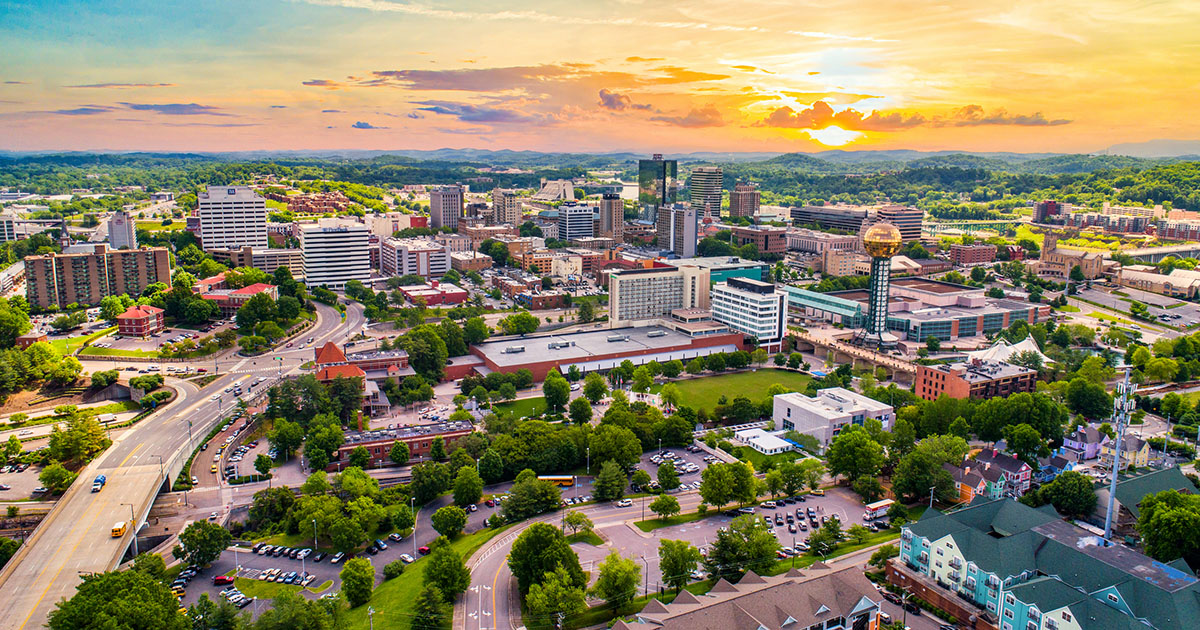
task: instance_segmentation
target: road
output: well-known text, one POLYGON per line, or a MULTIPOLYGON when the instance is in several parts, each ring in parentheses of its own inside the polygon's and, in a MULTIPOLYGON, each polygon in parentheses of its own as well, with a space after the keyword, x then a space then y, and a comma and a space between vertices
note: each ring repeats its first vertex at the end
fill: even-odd
MULTIPOLYGON (((111 570, 121 561, 133 531, 120 538, 111 538, 110 531, 114 523, 146 515, 170 466, 186 456, 231 406, 228 402, 211 400, 210 392, 219 392, 248 373, 259 372, 272 375, 280 368, 272 358, 257 359, 231 358, 221 369, 223 375, 202 392, 193 384, 171 378, 167 381, 180 393, 174 402, 119 436, 114 444, 80 473, 79 479, 61 499, 0 576, 0 626, 17 630, 42 627, 54 605, 61 599, 71 597, 83 574, 111 570), (90 480, 102 472, 109 480, 100 493, 90 493, 90 480)), ((353 331, 362 327, 362 310, 350 306, 346 324, 334 309, 318 304, 318 321, 309 334, 318 344, 343 338, 348 325, 353 331)), ((293 374, 312 356, 310 351, 285 353, 282 370, 293 374)))

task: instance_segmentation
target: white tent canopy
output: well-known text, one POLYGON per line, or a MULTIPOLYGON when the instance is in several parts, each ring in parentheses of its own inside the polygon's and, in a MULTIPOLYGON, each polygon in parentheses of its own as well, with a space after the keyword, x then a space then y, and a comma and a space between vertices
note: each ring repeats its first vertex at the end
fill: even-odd
POLYGON ((969 358, 990 361, 1008 362, 1011 357, 1026 351, 1031 351, 1041 357, 1043 363, 1054 363, 1051 359, 1043 353, 1030 335, 1016 344, 1010 344, 1004 339, 999 340, 989 348, 965 353, 969 358))

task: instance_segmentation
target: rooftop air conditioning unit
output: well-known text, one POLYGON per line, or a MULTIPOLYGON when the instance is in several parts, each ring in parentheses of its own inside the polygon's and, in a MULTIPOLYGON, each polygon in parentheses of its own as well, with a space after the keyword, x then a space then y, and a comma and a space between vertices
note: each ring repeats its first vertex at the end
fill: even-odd
POLYGON ((628 335, 611 335, 607 337, 607 342, 613 343, 614 342, 621 342, 630 340, 628 335))
POLYGON ((653 331, 647 334, 647 337, 651 338, 662 337, 666 335, 666 331, 659 330, 653 331))
POLYGON ((510 346, 505 348, 504 353, 506 354, 521 353, 525 351, 525 347, 522 345, 517 346, 510 346))

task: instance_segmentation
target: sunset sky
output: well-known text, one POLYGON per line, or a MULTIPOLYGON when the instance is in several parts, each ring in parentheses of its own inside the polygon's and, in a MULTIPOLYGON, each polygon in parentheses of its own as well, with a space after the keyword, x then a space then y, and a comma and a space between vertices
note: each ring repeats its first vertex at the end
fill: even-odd
POLYGON ((555 151, 815 151, 837 146, 856 149, 1088 152, 1126 141, 1200 138, 1200 1, 1057 0, 1050 2, 835 0, 597 0, 404 2, 400 0, 0 1, 0 150, 228 150, 504 148, 555 151))

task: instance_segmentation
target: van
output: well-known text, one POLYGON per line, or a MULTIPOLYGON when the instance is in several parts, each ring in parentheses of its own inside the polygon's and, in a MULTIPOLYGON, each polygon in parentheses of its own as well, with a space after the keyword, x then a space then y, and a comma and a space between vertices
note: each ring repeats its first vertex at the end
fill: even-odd
POLYGON ((127 530, 127 523, 124 521, 119 521, 113 525, 111 532, 111 537, 118 538, 124 536, 127 530))

